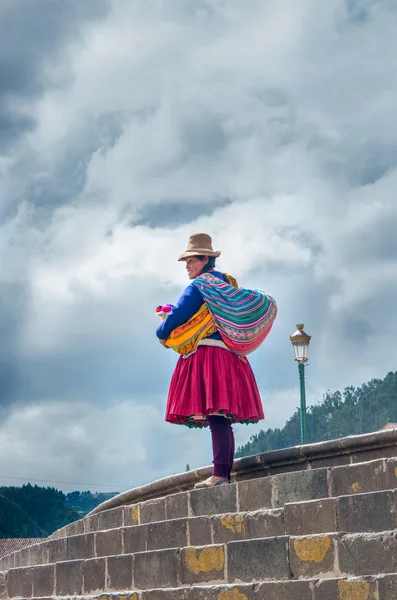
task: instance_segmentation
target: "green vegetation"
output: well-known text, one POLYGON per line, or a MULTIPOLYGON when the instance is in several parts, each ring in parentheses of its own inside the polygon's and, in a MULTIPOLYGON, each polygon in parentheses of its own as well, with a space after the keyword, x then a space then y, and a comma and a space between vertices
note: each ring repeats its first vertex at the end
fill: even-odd
POLYGON ((28 513, 24 511, 21 507, 6 498, 2 495, 0 495, 0 538, 28 537, 44 537, 45 533, 34 521, 28 513))
POLYGON ((93 493, 89 491, 84 491, 82 492, 76 491, 66 494, 66 500, 67 504, 77 510, 80 519, 93 510, 95 507, 118 494, 118 492, 112 493, 93 493))
MULTIPOLYGON (((377 431, 390 422, 397 422, 397 372, 391 372, 383 379, 374 379, 358 388, 350 387, 345 388, 344 392, 337 391, 332 393, 328 391, 319 404, 309 407, 307 417, 308 441, 312 443, 351 435, 377 431)), ((300 417, 297 410, 282 429, 268 429, 252 436, 246 444, 237 449, 236 458, 297 445, 300 443, 300 417)))
POLYGON ((53 488, 27 484, 20 487, 0 487, 0 538, 27 537, 46 537, 58 529, 83 517, 100 503, 117 494, 103 494, 87 492, 73 492, 66 495, 62 492, 53 488))

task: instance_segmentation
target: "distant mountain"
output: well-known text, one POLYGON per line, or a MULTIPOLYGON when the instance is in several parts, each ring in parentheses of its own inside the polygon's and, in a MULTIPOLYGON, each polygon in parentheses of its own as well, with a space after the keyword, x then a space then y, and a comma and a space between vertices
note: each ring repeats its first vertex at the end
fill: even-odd
MULTIPOLYGON (((308 442, 311 443, 379 430, 388 423, 397 421, 397 372, 389 372, 384 379, 373 379, 357 388, 352 386, 345 388, 344 392, 336 391, 332 393, 328 391, 324 396, 321 402, 308 408, 307 419, 308 442)), ((299 445, 300 441, 300 416, 298 410, 287 421, 283 428, 263 430, 252 436, 246 444, 238 448, 236 457, 248 456, 267 451, 299 445)))
POLYGON ((0 538, 23 538, 46 537, 58 529, 83 517, 101 503, 118 494, 118 492, 110 493, 93 493, 88 491, 82 492, 77 491, 66 494, 54 488, 35 486, 29 484, 19 487, 0 487, 0 538))
POLYGON ((119 492, 103 493, 93 492, 87 491, 80 492, 78 491, 74 491, 66 495, 66 503, 74 508, 79 514, 81 518, 85 516, 100 504, 105 501, 119 494, 119 492))
POLYGON ((46 532, 41 529, 31 516, 18 505, 0 494, 0 538, 12 538, 16 537, 27 538, 33 538, 46 537, 46 532))
POLYGON ((28 484, 21 487, 0 487, 0 494, 14 506, 18 506, 21 512, 14 514, 14 518, 3 527, 7 530, 7 534, 0 533, 0 537, 45 537, 67 524, 79 519, 79 513, 71 506, 67 506, 65 494, 55 488, 34 486, 28 484), (33 524, 37 527, 39 531, 29 533, 25 531, 21 532, 26 523, 26 519, 24 515, 28 516, 33 524), (16 517, 19 513, 21 520, 16 517))

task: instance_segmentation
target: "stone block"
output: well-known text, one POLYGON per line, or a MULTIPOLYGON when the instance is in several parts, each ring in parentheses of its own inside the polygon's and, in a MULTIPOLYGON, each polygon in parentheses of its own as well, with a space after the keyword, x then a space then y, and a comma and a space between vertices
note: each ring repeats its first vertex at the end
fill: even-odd
POLYGON ((147 550, 148 525, 140 525, 129 527, 125 527, 123 531, 124 539, 124 552, 128 554, 145 551, 147 550))
POLYGON ((255 584, 211 585, 200 586, 167 590, 151 590, 143 592, 140 600, 312 600, 312 586, 311 582, 295 581, 289 582, 268 582, 255 584))
POLYGON ((215 544, 223 544, 235 540, 246 539, 245 521, 247 513, 232 513, 230 514, 218 515, 212 518, 213 540, 215 544))
POLYGON ((55 567, 54 563, 49 565, 42 565, 34 567, 33 572, 33 595, 36 597, 50 597, 54 594, 55 580, 55 567))
POLYGON ((15 557, 14 553, 4 557, 1 559, 0 566, 0 571, 6 571, 15 568, 15 557))
POLYGON ((261 583, 255 586, 256 595, 253 596, 253 600, 312 600, 312 584, 308 581, 279 581, 275 582, 271 582, 261 583))
POLYGON ((106 561, 103 557, 99 559, 89 559, 84 562, 84 592, 86 593, 103 592, 105 589, 105 581, 106 561))
POLYGON ((85 533, 94 532, 98 531, 99 527, 98 525, 99 521, 99 513, 98 513, 85 518, 84 521, 84 531, 85 533))
POLYGON ((122 553, 123 550, 122 545, 122 529, 114 529, 116 530, 101 531, 96 533, 96 556, 100 557, 118 555, 122 553))
POLYGON ((246 472, 242 472, 232 473, 231 480, 234 482, 239 482, 251 480, 255 479, 268 477, 270 474, 270 470, 267 468, 260 468, 262 469, 246 472))
POLYGON ((397 596, 397 574, 392 574, 388 575, 381 576, 377 578, 378 584, 378 596, 379 600, 396 600, 397 596))
POLYGON ((224 585, 213 585, 199 586, 167 590, 151 590, 142 593, 141 600, 256 600, 261 600, 255 593, 254 585, 241 584, 232 586, 224 585))
MULTIPOLYGON (((239 501, 239 509, 241 512, 246 511, 253 511, 263 509, 269 509, 273 508, 273 477, 264 477, 262 478, 245 481, 242 481, 237 484, 239 501)), ((225 510, 219 512, 227 512, 225 510)))
POLYGON ((310 465, 312 469, 315 469, 331 467, 345 465, 347 465, 351 463, 350 455, 346 454, 345 455, 329 456, 319 457, 310 461, 310 465))
POLYGON ((136 505, 126 506, 123 508, 124 514, 124 525, 125 527, 134 525, 138 525, 140 522, 140 505, 138 504, 134 504, 136 505))
POLYGON ((395 458, 389 458, 385 459, 385 460, 386 469, 388 473, 389 489, 393 489, 397 488, 397 457, 393 457, 395 458))
POLYGON ((147 501, 140 504, 140 524, 161 521, 166 520, 165 505, 166 500, 164 497, 158 499, 147 501))
POLYGON ((7 557, 7 569, 5 570, 8 570, 12 568, 16 567, 15 562, 15 554, 13 553, 7 557))
POLYGON ((98 530, 104 530, 120 528, 123 526, 123 507, 119 507, 107 510, 99 513, 98 516, 98 530))
MULTIPOLYGON (((318 581, 314 586, 314 600, 334 600, 338 599, 345 600, 375 600, 378 596, 376 594, 376 581, 355 578, 353 579, 326 579, 318 581)), ((379 596, 380 600, 387 600, 383 596, 379 596)))
POLYGON ((11 569, 8 573, 8 597, 13 598, 13 597, 22 598, 28 598, 32 597, 33 593, 33 575, 32 568, 28 567, 23 567, 21 568, 11 569))
POLYGON ((147 524, 147 551, 151 550, 173 548, 180 548, 188 545, 187 533, 187 518, 183 519, 178 519, 147 524))
POLYGON ((373 492, 382 490, 393 489, 396 487, 397 478, 394 473, 393 463, 386 464, 386 460, 382 459, 365 463, 361 463, 338 467, 331 469, 330 478, 330 490, 332 496, 352 495, 352 494, 373 492))
POLYGON ((213 518, 213 539, 214 543, 226 543, 230 541, 237 540, 283 536, 284 530, 282 510, 271 510, 267 511, 261 511, 220 515, 213 518))
POLYGON ((229 484, 210 488, 194 490, 190 493, 190 499, 192 514, 192 516, 214 515, 226 512, 237 512, 237 505, 236 484, 229 484))
POLYGON ((79 521, 73 522, 57 531, 49 537, 51 539, 68 538, 68 537, 81 534, 85 532, 85 519, 80 519, 79 521))
POLYGON ((176 587, 178 584, 178 557, 179 551, 175 549, 170 550, 159 550, 148 552, 137 553, 134 558, 134 586, 139 589, 144 589, 160 587, 176 587))
POLYGON ((316 470, 307 470, 300 472, 293 472, 276 476, 275 497, 275 506, 282 507, 287 503, 297 502, 324 498, 328 497, 328 469, 318 469, 316 470))
POLYGON ((360 452, 353 453, 351 456, 351 462, 354 463, 365 462, 382 458, 396 457, 397 453, 395 446, 390 446, 388 447, 383 447, 375 448, 360 452))
POLYGON ((67 528, 67 537, 69 537, 73 535, 79 535, 84 533, 85 532, 84 523, 84 519, 80 519, 80 520, 70 524, 67 528))
POLYGON ((65 538, 59 538, 61 539, 50 540, 48 543, 48 563, 54 563, 68 560, 68 540, 65 538))
POLYGON ((284 518, 285 534, 299 536, 305 535, 337 532, 336 517, 336 506, 335 499, 331 498, 288 504, 284 505, 284 518))
POLYGON ((212 581, 225 581, 225 549, 223 545, 218 546, 213 545, 204 547, 191 547, 183 548, 181 552, 181 584, 197 584, 212 581))
POLYGON ((289 546, 290 562, 290 567, 293 577, 297 579, 310 578, 319 578, 331 574, 338 575, 335 572, 335 536, 329 535, 315 535, 303 537, 291 537, 289 546))
POLYGON ((67 553, 68 557, 68 560, 87 559, 95 557, 95 533, 87 533, 85 534, 79 535, 68 538, 68 549, 67 553))
POLYGON ((14 555, 14 564, 15 568, 21 567, 21 551, 17 551, 13 553, 14 555))
POLYGON ((348 496, 342 496, 337 499, 337 510, 339 530, 345 532, 364 532, 385 531, 397 528, 396 501, 395 491, 382 491, 378 492, 348 496))
POLYGON ((21 549, 19 553, 19 566, 22 567, 31 566, 29 560, 30 549, 31 548, 28 547, 21 549))
POLYGON ((84 561, 80 560, 74 560, 76 561, 58 562, 56 565, 56 590, 55 595, 59 596, 76 595, 81 595, 83 586, 83 569, 84 561))
POLYGON ((290 575, 288 564, 288 538, 284 536, 275 538, 255 539, 247 541, 242 541, 230 542, 227 546, 228 576, 229 584, 238 581, 252 582, 255 581, 262 581, 268 579, 288 579, 290 575))
POLYGON ((308 464, 305 460, 305 462, 295 463, 293 465, 289 464, 277 464, 269 468, 269 474, 271 475, 286 474, 284 473, 299 472, 308 469, 308 464))
POLYGON ((211 519, 207 515, 202 517, 193 517, 188 519, 189 542, 185 545, 196 546, 206 546, 212 544, 211 525, 211 519))
POLYGON ((373 575, 397 572, 397 532, 383 532, 379 533, 363 533, 349 534, 342 536, 338 543, 339 565, 340 571, 342 575, 351 575, 355 576, 368 575, 373 575))
POLYGON ((6 573, 0 571, 0 598, 6 598, 7 594, 7 582, 6 573))
POLYGON ((133 558, 131 554, 125 554, 127 555, 115 556, 107 558, 108 568, 107 589, 110 591, 124 591, 132 588, 133 562, 133 558))
POLYGON ((165 498, 165 511, 166 519, 176 519, 188 517, 188 494, 185 492, 180 492, 182 493, 173 494, 165 498))
POLYGON ((48 542, 43 542, 41 543, 30 546, 29 551, 29 566, 48 564, 48 542))

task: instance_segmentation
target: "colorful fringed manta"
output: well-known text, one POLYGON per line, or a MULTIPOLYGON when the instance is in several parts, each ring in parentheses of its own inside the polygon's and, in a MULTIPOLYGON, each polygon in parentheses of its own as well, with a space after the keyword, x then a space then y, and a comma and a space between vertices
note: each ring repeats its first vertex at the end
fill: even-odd
POLYGON ((203 273, 191 283, 198 288, 204 298, 204 303, 197 312, 188 322, 173 330, 166 342, 167 346, 173 349, 180 354, 187 354, 195 351, 199 342, 218 330, 226 347, 239 356, 245 356, 256 350, 269 334, 277 314, 277 304, 273 297, 263 291, 238 287, 237 280, 225 273, 228 283, 221 280, 210 273, 203 273))

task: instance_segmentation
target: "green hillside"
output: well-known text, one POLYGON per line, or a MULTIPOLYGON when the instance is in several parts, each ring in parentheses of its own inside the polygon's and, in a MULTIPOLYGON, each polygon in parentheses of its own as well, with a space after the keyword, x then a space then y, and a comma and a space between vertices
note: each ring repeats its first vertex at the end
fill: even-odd
POLYGON ((28 513, 24 511, 21 507, 6 498, 2 495, 0 495, 0 538, 26 537, 30 538, 41 537, 45 537, 46 533, 37 525, 28 513))
POLYGON ((20 487, 0 487, 0 538, 27 537, 46 537, 58 529, 85 516, 90 511, 101 503, 117 494, 113 493, 71 492, 66 495, 62 492, 54 488, 27 484, 20 487))
MULTIPOLYGON (((308 442, 315 442, 379 430, 389 422, 397 422, 397 372, 389 372, 384 379, 374 379, 357 388, 350 386, 343 391, 327 392, 320 403, 309 407, 307 415, 308 442)), ((300 441, 300 420, 299 413, 297 410, 281 429, 274 429, 262 430, 257 434, 253 435, 246 444, 238 448, 236 457, 247 456, 267 451, 299 445, 300 441)))
MULTIPOLYGON (((22 514, 27 515, 40 531, 37 537, 50 535, 51 533, 67 524, 79 519, 79 514, 73 507, 66 505, 66 497, 61 491, 49 487, 45 488, 28 484, 21 487, 0 487, 0 494, 14 506, 18 506, 22 514)), ((8 535, 6 536, 0 533, 0 537, 24 537, 19 532, 21 528, 20 523, 15 518, 7 524, 8 535)), ((21 523, 25 522, 21 515, 21 523)))

